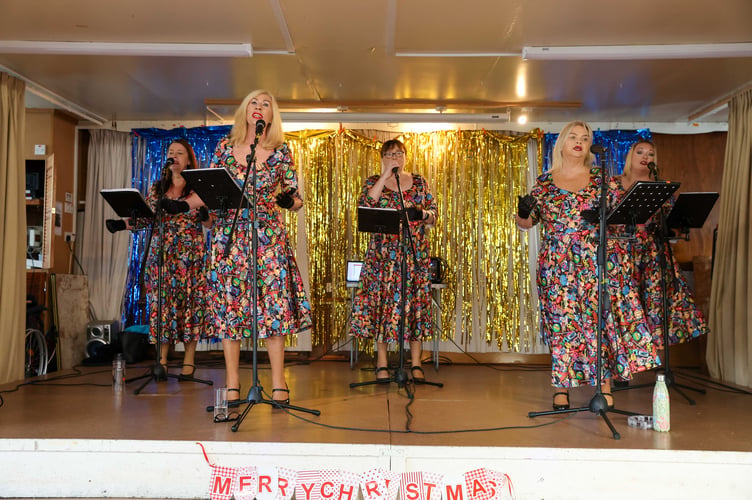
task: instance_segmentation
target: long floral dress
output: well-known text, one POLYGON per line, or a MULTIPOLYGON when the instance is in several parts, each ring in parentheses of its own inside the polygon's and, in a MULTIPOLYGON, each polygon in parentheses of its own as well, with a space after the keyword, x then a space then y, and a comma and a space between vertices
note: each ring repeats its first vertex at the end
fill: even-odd
MULTIPOLYGON (((659 228, 661 213, 657 212, 644 224, 635 226, 634 238, 631 242, 631 257, 634 264, 634 278, 640 288, 640 295, 648 324, 657 348, 662 349, 664 344, 663 327, 663 293, 664 285, 661 268, 660 247, 661 243, 659 236, 655 231, 659 228)), ((664 252, 666 266, 669 332, 669 345, 678 344, 707 333, 708 329, 702 313, 696 306, 691 289, 680 271, 678 264, 672 257, 667 243, 664 252)), ((618 199, 622 198, 626 192, 619 177, 617 181, 618 199)), ((675 201, 672 197, 662 208, 664 215, 669 212, 675 201)), ((615 231, 622 234, 626 228, 620 225, 615 231)))
MULTIPOLYGON (((258 286, 256 321, 259 338, 293 334, 312 327, 310 306, 279 207, 275 201, 276 192, 299 188, 291 152, 285 143, 274 150, 267 160, 256 167, 257 212, 258 216, 257 280, 258 286)), ((212 247, 208 277, 211 325, 208 329, 209 336, 238 340, 252 337, 253 320, 252 287, 253 262, 249 257, 252 253, 252 211, 244 208, 239 217, 229 254, 224 256, 225 248, 231 228, 235 210, 228 210, 216 220, 212 232, 212 247)), ((241 187, 249 170, 233 156, 233 148, 226 136, 217 145, 211 164, 211 168, 225 168, 241 187)), ((253 192, 249 185, 248 192, 253 192)))
MULTIPOLYGON (((162 211, 164 245, 160 245, 160 229, 158 223, 154 225, 144 272, 144 283, 147 300, 150 327, 149 342, 156 343, 160 331, 160 343, 176 342, 189 342, 198 340, 204 327, 206 280, 205 282, 207 247, 205 237, 197 210, 172 215, 162 211), (158 301, 160 282, 158 262, 161 249, 164 263, 161 274, 161 305, 158 301)), ((146 200, 154 211, 159 198, 157 182, 151 188, 146 200)), ((134 230, 142 229, 150 224, 143 219, 131 222, 134 230)))
MULTIPOLYGON (((601 182, 598 169, 591 169, 589 183, 582 191, 572 192, 560 189, 554 183, 550 172, 539 177, 531 193, 538 202, 531 215, 534 222, 542 225, 542 237, 538 259, 537 281, 544 339, 550 346, 552 359, 552 385, 556 387, 572 387, 597 384, 597 267, 598 227, 584 220, 580 215, 583 210, 594 210, 597 206, 601 182)), ((602 343, 602 381, 612 377, 628 380, 637 372, 652 368, 657 363, 655 347, 643 314, 626 249, 610 239, 607 245, 605 277, 609 297, 604 306, 604 325, 602 343)))
MULTIPOLYGON (((357 337, 373 338, 378 342, 396 342, 399 336, 401 299, 402 293, 401 266, 403 254, 400 244, 400 235, 372 233, 360 276, 360 281, 353 300, 351 326, 351 334, 357 337)), ((428 242, 426 236, 426 224, 422 221, 409 221, 415 252, 414 256, 408 243, 405 303, 406 307, 404 340, 423 340, 433 335, 433 327, 431 301, 430 260, 428 242)), ((436 213, 436 203, 423 177, 413 173, 413 186, 403 192, 406 207, 413 206, 436 213)), ((399 192, 384 188, 378 200, 367 194, 379 178, 376 174, 365 181, 359 200, 359 206, 400 209, 399 192)))

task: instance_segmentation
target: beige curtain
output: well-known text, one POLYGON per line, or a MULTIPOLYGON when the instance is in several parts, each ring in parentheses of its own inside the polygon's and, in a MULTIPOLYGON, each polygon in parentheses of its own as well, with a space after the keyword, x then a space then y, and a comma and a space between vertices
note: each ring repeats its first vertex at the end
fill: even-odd
POLYGON ((0 211, 0 384, 22 379, 24 374, 25 302, 26 288, 25 279, 26 223, 25 200, 25 167, 23 150, 24 140, 25 105, 24 101, 25 87, 24 82, 1 72, 0 77, 0 191, 3 202, 0 211))
POLYGON ((729 104, 729 127, 720 200, 720 213, 710 301, 710 332, 706 357, 710 374, 715 378, 752 388, 752 264, 752 223, 750 215, 752 211, 752 90, 748 90, 733 98, 729 104))
POLYGON ((118 218, 110 206, 106 204, 99 191, 106 188, 110 189, 131 187, 131 142, 129 133, 106 130, 92 130, 88 158, 88 170, 86 192, 86 211, 84 216, 83 235, 80 253, 80 260, 88 278, 90 315, 93 320, 120 320, 128 267, 128 247, 130 239, 130 234, 127 230, 112 234, 105 229, 105 219, 118 218))

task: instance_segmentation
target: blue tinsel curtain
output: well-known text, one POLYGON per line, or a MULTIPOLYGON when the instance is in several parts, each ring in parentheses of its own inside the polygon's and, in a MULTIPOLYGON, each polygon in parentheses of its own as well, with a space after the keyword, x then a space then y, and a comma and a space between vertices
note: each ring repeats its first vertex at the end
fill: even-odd
MULTIPOLYGON (((153 128, 132 130, 132 157, 133 161, 132 186, 146 196, 152 184, 160 177, 169 146, 174 139, 186 139, 194 149, 199 168, 209 167, 217 142, 230 131, 231 126, 211 126, 213 127, 179 128, 167 130, 153 128)), ((138 306, 142 291, 138 285, 138 278, 141 271, 142 258, 146 243, 147 231, 141 231, 133 235, 129 252, 129 264, 123 321, 124 325, 148 324, 148 317, 143 309, 138 306)))
MULTIPOLYGON (((631 145, 638 140, 652 140, 652 135, 649 129, 640 129, 636 130, 612 130, 606 131, 594 130, 593 144, 598 144, 607 148, 609 175, 620 175, 623 171, 625 157, 631 145)), ((548 133, 544 135, 543 156, 543 172, 547 171, 550 167, 551 163, 551 155, 558 133, 548 133)), ((596 159, 600 162, 600 157, 596 159)))

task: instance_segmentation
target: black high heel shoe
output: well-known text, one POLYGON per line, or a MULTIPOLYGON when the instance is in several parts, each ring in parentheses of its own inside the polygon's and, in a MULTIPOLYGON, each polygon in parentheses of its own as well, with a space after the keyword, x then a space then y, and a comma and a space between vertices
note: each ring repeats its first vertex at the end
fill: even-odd
POLYGON ((389 383, 390 381, 390 376, 389 371, 387 367, 378 367, 375 371, 376 381, 379 383, 389 383), (387 372, 385 377, 380 377, 379 374, 383 372, 387 372))
POLYGON ((192 371, 188 374, 182 374, 184 373, 179 374, 178 378, 177 379, 179 382, 184 381, 189 381, 194 379, 195 367, 194 365, 188 364, 183 364, 183 367, 190 367, 192 371))
POLYGON ((569 395, 568 391, 566 392, 554 392, 553 397, 552 406, 554 411, 565 410, 570 409, 569 395), (560 396, 563 395, 566 397, 566 404, 557 404, 556 401, 557 396, 560 396))
MULTIPOLYGON (((289 405, 290 401, 289 394, 289 388, 273 388, 272 391, 272 402, 274 403, 278 403, 282 404, 289 405), (287 393, 288 397, 286 399, 282 400, 277 400, 273 398, 275 392, 282 392, 287 393)), ((274 404, 272 405, 273 409, 281 409, 283 408, 275 404, 274 404)))

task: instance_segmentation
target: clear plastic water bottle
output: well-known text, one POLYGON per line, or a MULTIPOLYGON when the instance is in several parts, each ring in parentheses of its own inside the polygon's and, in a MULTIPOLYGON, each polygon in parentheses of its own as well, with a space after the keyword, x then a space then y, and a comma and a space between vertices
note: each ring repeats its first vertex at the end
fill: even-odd
POLYGON ((670 429, 670 406, 668 389, 665 382, 665 376, 662 374, 658 374, 653 394, 653 430, 661 432, 668 432, 670 429))
POLYGON ((113 392, 116 394, 122 393, 124 391, 125 383, 125 361, 122 353, 117 353, 113 361, 113 369, 112 373, 113 379, 113 392))

